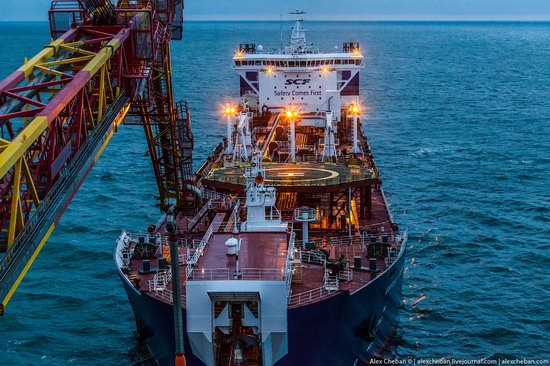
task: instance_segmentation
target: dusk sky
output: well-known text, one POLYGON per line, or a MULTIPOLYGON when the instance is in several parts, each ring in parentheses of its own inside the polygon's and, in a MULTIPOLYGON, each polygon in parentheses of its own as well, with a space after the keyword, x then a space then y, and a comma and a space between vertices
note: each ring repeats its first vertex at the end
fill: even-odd
MULTIPOLYGON (((436 19, 445 20, 550 20, 550 1, 546 0, 275 0, 186 0, 186 15, 188 20, 236 20, 279 19, 281 14, 285 14, 294 9, 302 9, 308 12, 307 18, 313 20, 317 19, 330 20, 432 20, 436 19)), ((0 0, 0 21, 13 20, 46 20, 50 0, 0 0)))

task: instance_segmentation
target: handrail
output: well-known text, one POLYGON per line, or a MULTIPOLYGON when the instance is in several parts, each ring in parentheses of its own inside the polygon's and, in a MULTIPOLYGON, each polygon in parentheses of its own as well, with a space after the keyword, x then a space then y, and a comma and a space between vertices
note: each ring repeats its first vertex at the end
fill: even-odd
POLYGON ((326 257, 324 253, 318 252, 307 251, 299 250, 300 260, 303 262, 307 263, 325 265, 326 263, 326 257))
POLYGON ((167 269, 169 270, 165 270, 157 272, 153 277, 153 283, 155 291, 162 291, 166 289, 172 278, 172 273, 171 269, 167 269))
MULTIPOLYGON (((398 241, 402 240, 401 237, 403 235, 395 234, 375 234, 371 235, 364 232, 360 235, 347 236, 340 236, 328 237, 316 239, 309 240, 309 243, 313 243, 317 248, 322 248, 325 243, 331 246, 347 245, 356 244, 366 245, 371 243, 374 244, 379 244, 383 242, 385 236, 388 244, 397 244, 398 241)), ((296 244, 300 247, 302 243, 300 239, 296 244)))
POLYGON ((123 231, 117 241, 116 249, 115 254, 116 252, 115 259, 117 264, 119 268, 124 268, 129 266, 131 255, 133 254, 131 250, 127 249, 130 241, 130 237, 126 231, 123 231))
POLYGON ((203 197, 209 200, 215 199, 224 200, 229 200, 230 198, 230 196, 222 193, 205 189, 202 189, 201 191, 203 195, 203 197))
MULTIPOLYGON (((173 291, 168 289, 160 290, 155 290, 153 282, 153 280, 149 280, 148 284, 149 288, 148 294, 152 297, 161 301, 168 302, 166 303, 172 304, 173 302, 173 291)), ((182 291, 181 298, 182 302, 182 306, 186 306, 186 295, 185 291, 182 291)))
POLYGON ((289 298, 291 294, 292 290, 292 283, 293 265, 293 261, 295 257, 296 252, 295 248, 296 232, 292 231, 290 236, 285 265, 285 275, 287 294, 287 298, 289 298))
POLYGON ((227 223, 223 225, 218 226, 218 230, 217 231, 224 231, 226 232, 233 229, 233 225, 234 225, 238 224, 235 219, 237 215, 240 205, 240 201, 238 198, 235 203, 235 205, 232 211, 227 223), (222 229, 223 226, 223 230, 222 229))
POLYGON ((272 281, 280 281, 285 280, 285 273, 284 269, 268 268, 245 268, 241 270, 242 280, 249 280, 272 281))
POLYGON ((230 278, 229 268, 207 269, 204 268, 200 269, 193 269, 190 275, 187 279, 187 281, 210 281, 229 280, 230 278))
POLYGON ((317 221, 317 212, 316 208, 310 207, 299 207, 294 210, 294 219, 298 221, 317 221))
POLYGON ((214 220, 210 225, 203 238, 192 255, 187 258, 186 280, 190 276, 192 272, 195 265, 197 264, 200 257, 203 253, 206 246, 214 232, 214 225, 218 225, 214 220))
POLYGON ((212 203, 212 199, 211 198, 208 202, 207 201, 195 216, 194 216, 192 220, 189 221, 187 226, 187 230, 190 230, 201 220, 211 207, 212 203))
POLYGON ((293 308, 301 306, 308 304, 317 302, 323 299, 332 296, 339 291, 328 290, 323 286, 307 291, 292 295, 289 297, 288 304, 289 308, 293 308))
POLYGON ((200 268, 192 270, 191 274, 187 279, 187 281, 220 281, 227 280, 250 281, 280 281, 284 280, 284 270, 273 268, 247 268, 241 269, 238 275, 230 272, 229 268, 217 268, 215 269, 200 268))

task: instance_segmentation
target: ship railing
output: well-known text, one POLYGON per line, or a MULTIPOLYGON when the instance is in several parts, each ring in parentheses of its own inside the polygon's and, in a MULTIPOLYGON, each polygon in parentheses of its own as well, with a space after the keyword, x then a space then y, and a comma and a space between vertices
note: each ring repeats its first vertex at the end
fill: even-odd
POLYGON ((348 262, 348 266, 342 270, 339 274, 339 275, 338 279, 343 281, 345 282, 349 282, 353 280, 353 271, 351 267, 349 267, 349 263, 348 262))
POLYGON ((325 268, 324 283, 324 288, 329 291, 338 291, 339 289, 339 279, 338 275, 331 275, 331 274, 330 270, 326 269, 325 268))
POLYGON ((288 306, 291 308, 293 308, 313 303, 317 302, 321 300, 329 297, 335 294, 338 291, 328 290, 323 286, 318 288, 296 294, 294 294, 289 297, 288 306))
POLYGON ((218 226, 216 231, 219 232, 231 232, 233 229, 235 225, 239 225, 239 223, 235 221, 240 207, 240 200, 236 198, 233 209, 227 223, 218 226))
MULTIPOLYGON (((156 273, 151 281, 153 286, 152 286, 154 291, 162 291, 166 290, 168 285, 170 282, 172 277, 172 273, 170 269, 166 270, 163 270, 156 273)), ((151 285, 150 288, 151 290, 151 285)))
POLYGON ((280 281, 285 280, 285 269, 257 268, 245 268, 241 270, 241 276, 242 280, 247 280, 252 281, 250 280, 267 281, 280 281))
POLYGON ((219 192, 204 189, 200 191, 203 193, 203 198, 210 200, 214 200, 227 201, 231 199, 230 196, 219 192))
POLYGON ((205 234, 193 253, 187 257, 187 261, 186 278, 188 278, 191 274, 195 265, 198 263, 200 257, 203 253, 207 244, 212 236, 214 231, 214 226, 218 224, 216 222, 212 222, 209 227, 205 234))
POLYGON ((207 269, 201 268, 203 269, 193 269, 190 275, 187 279, 187 281, 214 281, 229 280, 230 276, 229 269, 227 268, 211 269, 207 269))
POLYGON ((310 207, 299 207, 294 210, 294 220, 301 221, 317 221, 318 217, 316 208, 310 207))
POLYGON ((385 257, 385 262, 388 269, 395 261, 396 261, 403 247, 406 243, 408 239, 408 231, 406 230, 401 234, 397 235, 396 238, 395 245, 391 247, 388 248, 388 254, 386 258, 385 257))
MULTIPOLYGON (((168 303, 170 304, 173 303, 173 291, 168 289, 160 290, 155 290, 153 283, 153 280, 149 280, 149 295, 154 298, 168 303)), ((181 294, 182 306, 186 306, 186 294, 183 290, 181 294)))
POLYGON ((188 222, 187 227, 188 230, 192 229, 204 216, 212 206, 212 199, 210 199, 210 200, 206 202, 196 215, 188 222))
POLYGON ((133 248, 129 248, 129 244, 131 241, 130 235, 125 231, 123 231, 117 241, 116 250, 116 261, 119 268, 128 268, 130 264, 131 259, 133 255, 133 248))
POLYGON ((282 219, 282 215, 280 211, 274 206, 269 206, 271 207, 266 207, 265 212, 266 213, 265 218, 268 221, 281 221, 282 219))
POLYGON ((190 275, 187 279, 187 281, 222 281, 231 280, 254 281, 284 281, 284 269, 264 268, 245 268, 240 270, 239 275, 228 268, 223 268, 211 269, 201 268, 199 269, 193 269, 190 275))
MULTIPOLYGON (((370 244, 396 244, 400 240, 400 235, 382 233, 378 234, 369 234, 365 232, 359 235, 348 236, 328 237, 310 240, 308 242, 309 246, 313 244, 318 248, 322 248, 328 246, 338 246, 358 244, 365 248, 370 244)), ((301 240, 297 242, 297 247, 302 247, 303 243, 301 240)))
POLYGON ((218 225, 215 231, 215 232, 220 233, 231 233, 236 225, 238 231, 240 232, 241 228, 241 224, 240 222, 236 224, 231 220, 231 222, 228 222, 224 224, 218 225))
POLYGON ((268 134, 270 133, 272 129, 267 127, 260 126, 256 126, 252 131, 252 135, 261 134, 268 134))
POLYGON ((181 265, 186 265, 188 261, 188 259, 190 255, 189 248, 187 248, 187 251, 182 253, 178 253, 178 263, 181 265))
POLYGON ((294 270, 294 260, 296 257, 296 250, 295 246, 296 238, 296 233, 292 230, 290 235, 288 248, 287 251, 287 255, 285 265, 285 279, 286 283, 287 297, 290 297, 292 290, 292 277, 294 270))
POLYGON ((172 291, 165 288, 166 289, 161 289, 157 288, 157 287, 154 280, 149 280, 149 292, 152 296, 156 298, 167 302, 172 303, 173 299, 173 295, 172 291))
POLYGON ((303 262, 311 264, 315 264, 324 265, 326 264, 326 257, 324 253, 320 252, 298 250, 300 261, 303 262))

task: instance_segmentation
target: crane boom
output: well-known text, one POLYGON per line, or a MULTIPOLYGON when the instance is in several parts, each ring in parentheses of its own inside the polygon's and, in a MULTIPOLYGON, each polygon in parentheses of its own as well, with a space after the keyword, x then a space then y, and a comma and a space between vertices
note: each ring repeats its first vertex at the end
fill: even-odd
POLYGON ((40 52, 0 83, 0 253, 0 307, 0 316, 77 191, 115 132, 123 122, 143 125, 157 182, 161 210, 168 210, 171 205, 182 210, 195 207, 191 169, 193 141, 188 108, 185 103, 175 103, 172 88, 169 40, 182 39, 183 0, 120 0, 115 7, 109 0, 53 0, 49 13, 52 41, 40 52))

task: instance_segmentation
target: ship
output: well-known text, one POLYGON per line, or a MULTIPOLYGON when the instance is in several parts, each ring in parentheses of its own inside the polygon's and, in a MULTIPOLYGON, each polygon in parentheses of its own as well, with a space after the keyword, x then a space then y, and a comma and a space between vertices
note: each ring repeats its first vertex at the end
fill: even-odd
POLYGON ((360 90, 360 73, 366 63, 360 43, 348 41, 326 53, 308 42, 302 11, 296 11, 288 45, 271 52, 256 44, 241 44, 233 55, 233 67, 239 78, 240 96, 235 103, 221 105, 220 121, 228 133, 195 173, 194 180, 186 189, 197 203, 193 208, 174 207, 141 233, 122 232, 116 243, 115 262, 135 317, 137 337, 145 343, 160 366, 178 364, 217 366, 258 365, 364 365, 387 349, 397 326, 407 246, 407 232, 394 221, 383 190, 381 177, 365 132, 366 127, 360 90))

